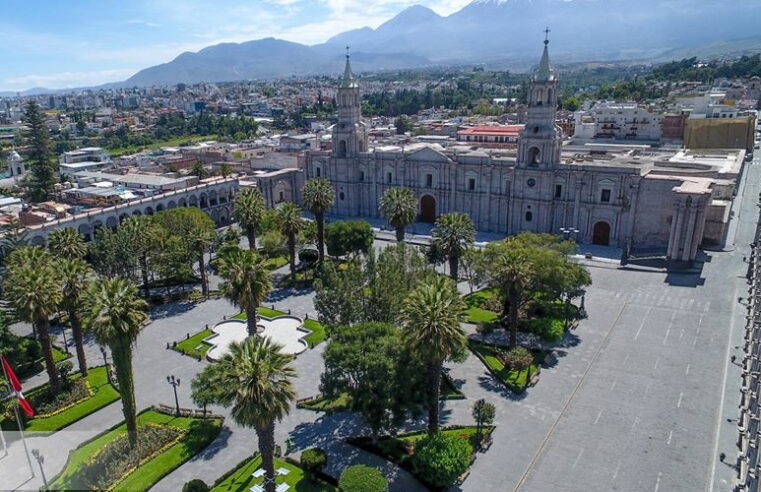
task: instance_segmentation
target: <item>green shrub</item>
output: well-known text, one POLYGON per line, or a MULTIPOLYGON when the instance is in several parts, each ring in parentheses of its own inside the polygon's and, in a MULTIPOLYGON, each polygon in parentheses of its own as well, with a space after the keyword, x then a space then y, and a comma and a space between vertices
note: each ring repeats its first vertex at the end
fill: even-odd
POLYGON ((561 318, 545 317, 541 317, 523 321, 523 329, 535 335, 545 342, 553 342, 562 339, 565 330, 565 320, 561 318))
POLYGON ((262 254, 269 258, 273 258, 287 254, 286 241, 285 237, 278 231, 270 231, 259 238, 257 242, 259 243, 262 254))
POLYGON ((328 254, 332 256, 343 256, 349 254, 365 253, 369 250, 373 243, 374 237, 374 233, 371 226, 366 221, 360 220, 354 220, 352 221, 339 221, 328 224, 325 230, 325 241, 328 254))
POLYGON ((193 479, 183 485, 182 492, 209 492, 210 488, 203 480, 199 479, 193 479))
POLYGON ((339 481, 339 488, 341 492, 386 492, 388 489, 388 482, 381 472, 376 468, 363 465, 354 465, 344 470, 341 475, 339 481))
POLYGON ((299 261, 307 265, 312 265, 316 263, 319 258, 319 254, 317 250, 313 249, 304 249, 298 252, 299 261))
POLYGON ((422 439, 417 445, 413 460, 413 466, 418 476, 423 480, 437 487, 446 487, 455 483, 459 476, 466 472, 470 464, 471 458, 471 447, 468 442, 456 436, 439 433, 433 436, 422 439))
POLYGON ((324 450, 317 448, 311 448, 306 450, 301 454, 300 461, 302 467, 313 473, 321 472, 327 463, 327 456, 324 450))

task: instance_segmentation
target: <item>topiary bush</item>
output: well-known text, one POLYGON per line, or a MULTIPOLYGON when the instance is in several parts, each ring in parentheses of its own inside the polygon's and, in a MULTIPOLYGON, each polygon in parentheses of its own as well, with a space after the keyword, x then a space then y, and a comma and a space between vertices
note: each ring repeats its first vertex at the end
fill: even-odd
POLYGON ((418 477, 436 487, 446 487, 455 483, 460 475, 466 472, 470 464, 472 450, 470 445, 463 439, 456 436, 439 433, 433 436, 422 439, 417 445, 412 464, 418 477))
POLYGON ((313 473, 320 473, 327 464, 327 455, 324 450, 317 448, 310 448, 301 453, 300 462, 302 467, 313 473))
POLYGON ((199 479, 193 479, 183 485, 182 492, 209 492, 210 488, 203 480, 199 479))
POLYGON ((376 468, 363 465, 354 465, 344 470, 341 475, 339 481, 339 490, 342 492, 388 492, 388 482, 381 472, 376 468))
POLYGON ((299 261, 307 265, 312 265, 316 263, 319 258, 319 254, 317 250, 313 249, 303 249, 298 252, 299 261))

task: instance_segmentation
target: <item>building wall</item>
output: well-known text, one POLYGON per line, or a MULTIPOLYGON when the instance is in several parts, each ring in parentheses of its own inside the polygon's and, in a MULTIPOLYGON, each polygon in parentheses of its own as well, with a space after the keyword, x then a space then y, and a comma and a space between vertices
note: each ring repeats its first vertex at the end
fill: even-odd
POLYGON ((688 120, 684 141, 685 147, 692 149, 744 149, 749 152, 753 152, 754 142, 754 134, 756 122, 754 116, 721 119, 709 118, 688 120))

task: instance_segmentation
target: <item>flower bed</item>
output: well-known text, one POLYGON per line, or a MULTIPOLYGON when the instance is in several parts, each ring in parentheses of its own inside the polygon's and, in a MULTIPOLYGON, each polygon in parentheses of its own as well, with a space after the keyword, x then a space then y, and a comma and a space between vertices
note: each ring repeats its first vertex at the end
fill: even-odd
POLYGON ((531 351, 534 358, 529 370, 524 369, 520 371, 505 367, 503 355, 507 348, 488 344, 469 339, 468 344, 470 349, 487 367, 496 378, 514 392, 520 392, 524 391, 528 382, 529 373, 536 374, 539 366, 547 353, 543 351, 531 351))
POLYGON ((82 484, 91 489, 111 491, 130 474, 138 468, 181 440, 188 430, 163 425, 149 424, 139 428, 137 446, 130 448, 127 434, 122 435, 102 448, 86 463, 81 467, 80 476, 82 484))
MULTIPOLYGON (((274 463, 275 469, 284 468, 289 470, 288 475, 278 476, 275 481, 279 484, 288 484, 291 490, 302 492, 333 492, 338 489, 326 481, 324 476, 318 477, 303 469, 298 465, 287 459, 283 460, 275 458, 274 463)), ((212 492, 246 491, 263 481, 262 477, 257 478, 252 476, 253 472, 260 468, 262 463, 261 456, 257 454, 253 457, 245 460, 237 466, 223 475, 215 481, 212 492)))
POLYGON ((93 396, 94 392, 88 381, 80 378, 69 383, 67 387, 56 394, 52 394, 49 389, 33 394, 29 399, 30 404, 36 411, 36 418, 46 418, 60 413, 72 407, 93 396))
POLYGON ((191 356, 200 360, 204 358, 211 347, 208 343, 203 342, 204 339, 213 335, 213 331, 209 329, 205 329, 202 331, 195 334, 189 338, 181 341, 172 346, 172 349, 185 355, 191 356))

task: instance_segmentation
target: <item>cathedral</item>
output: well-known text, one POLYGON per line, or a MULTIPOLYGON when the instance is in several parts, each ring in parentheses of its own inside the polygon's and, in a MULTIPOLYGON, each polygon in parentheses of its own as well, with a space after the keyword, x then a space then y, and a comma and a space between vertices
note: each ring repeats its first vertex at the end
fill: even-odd
POLYGON ((568 234, 579 242, 621 248, 625 254, 656 254, 680 263, 694 261, 700 245, 719 245, 724 242, 736 186, 744 161, 744 150, 663 150, 642 146, 564 146, 563 133, 556 123, 559 81, 550 63, 549 42, 546 38, 540 62, 530 81, 526 122, 516 150, 478 148, 477 143, 453 142, 447 144, 369 145, 367 124, 361 118, 360 82, 352 71, 349 56, 337 92, 338 120, 332 131, 332 151, 309 151, 306 158, 305 179, 326 178, 335 188, 336 200, 330 214, 336 217, 378 218, 380 200, 387 188, 405 187, 414 191, 418 200, 418 221, 433 223, 440 214, 457 211, 469 214, 479 231, 511 235, 526 231, 568 234))

